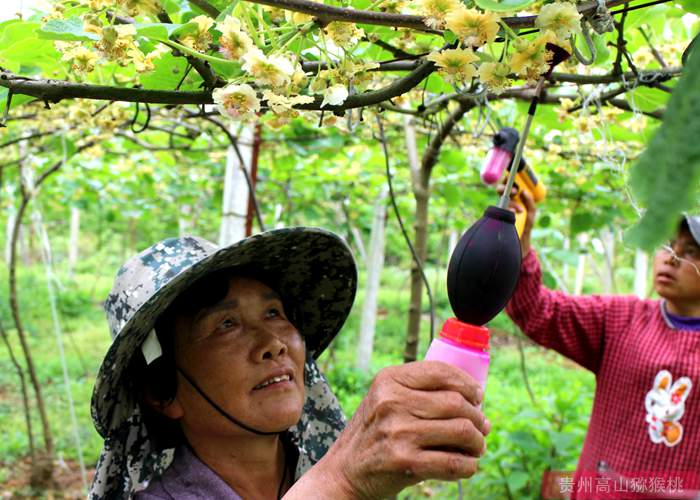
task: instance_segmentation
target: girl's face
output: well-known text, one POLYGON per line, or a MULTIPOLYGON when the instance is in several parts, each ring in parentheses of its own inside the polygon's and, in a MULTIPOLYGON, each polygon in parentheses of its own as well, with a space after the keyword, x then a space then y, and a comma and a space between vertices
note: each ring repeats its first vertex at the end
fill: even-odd
MULTIPOLYGON (((255 429, 265 432, 277 432, 285 430, 297 423, 301 415, 305 398, 304 379, 305 346, 301 335, 286 316, 281 299, 271 288, 256 280, 243 277, 232 277, 227 295, 220 301, 193 314, 177 316, 175 322, 175 342, 176 362, 214 402, 235 418, 255 429)), ((179 418, 186 433, 205 433, 211 436, 248 433, 222 416, 203 399, 178 372, 178 388, 170 417, 179 418)))
POLYGON ((681 230, 668 246, 658 251, 654 260, 654 288, 660 296, 672 302, 687 302, 700 301, 700 248, 687 230, 681 230))

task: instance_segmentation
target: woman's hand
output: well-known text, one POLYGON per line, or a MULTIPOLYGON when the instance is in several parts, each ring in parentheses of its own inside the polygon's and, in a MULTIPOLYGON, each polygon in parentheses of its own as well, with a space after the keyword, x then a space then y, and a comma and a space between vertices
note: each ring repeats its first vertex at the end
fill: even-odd
MULTIPOLYGON (((513 198, 517 193, 517 189, 513 188, 511 192, 511 196, 508 208, 516 214, 521 213, 525 210, 527 211, 525 222, 522 235, 519 235, 521 248, 522 258, 524 259, 530 251, 531 247, 531 234, 536 216, 537 209, 533 198, 528 190, 522 190, 519 197, 520 203, 513 198)), ((505 188, 504 184, 498 187, 498 193, 502 194, 505 188)))
POLYGON ((393 495, 405 487, 429 478, 447 480, 470 477, 477 471, 477 460, 486 450, 484 437, 490 431, 490 424, 477 407, 483 399, 483 392, 477 382, 463 371, 439 361, 422 361, 384 369, 376 377, 367 395, 346 428, 324 458, 305 475, 288 493, 285 498, 302 498, 304 494, 313 492, 316 498, 378 499, 393 495))
POLYGON ((520 235, 522 258, 526 257, 530 251, 531 247, 531 233, 533 228, 536 215, 536 205, 533 198, 528 190, 523 189, 519 197, 521 204, 511 198, 509 208, 516 213, 520 213, 526 209, 527 213, 522 235, 520 235))

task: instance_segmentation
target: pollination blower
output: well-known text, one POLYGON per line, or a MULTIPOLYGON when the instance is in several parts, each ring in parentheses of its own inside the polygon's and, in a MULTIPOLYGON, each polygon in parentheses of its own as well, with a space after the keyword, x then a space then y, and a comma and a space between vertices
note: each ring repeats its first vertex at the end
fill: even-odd
POLYGON ((489 206, 480 219, 463 234, 450 259, 447 275, 447 288, 450 304, 456 317, 446 320, 439 337, 433 340, 426 355, 426 359, 441 360, 465 370, 485 388, 489 362, 489 331, 483 326, 505 307, 516 287, 520 272, 521 252, 515 214, 507 209, 513 184, 519 175, 519 189, 529 189, 535 198, 544 198, 545 190, 532 171, 528 171, 524 162, 520 170, 522 153, 546 79, 551 77, 552 68, 570 56, 567 51, 549 42, 545 49, 552 54, 548 71, 540 77, 531 100, 521 138, 514 129, 503 129, 494 139, 494 147, 487 158, 481 174, 493 183, 498 182, 506 168, 510 166, 504 191, 497 206, 489 206))

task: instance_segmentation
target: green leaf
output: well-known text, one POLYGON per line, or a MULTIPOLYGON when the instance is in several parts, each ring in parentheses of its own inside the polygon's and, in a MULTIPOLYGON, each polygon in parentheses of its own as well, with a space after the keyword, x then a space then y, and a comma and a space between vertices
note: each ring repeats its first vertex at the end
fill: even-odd
POLYGON ((696 211, 697 185, 700 180, 700 142, 694 139, 700 136, 700 95, 697 91, 700 86, 700 51, 692 51, 683 75, 676 86, 668 104, 664 121, 650 142, 649 146, 631 170, 630 183, 639 200, 647 209, 641 220, 628 234, 629 240, 646 250, 651 250, 666 238, 672 234, 681 213, 686 210, 696 211))
POLYGON ((544 285, 549 289, 557 289, 557 284, 556 279, 553 274, 548 271, 543 271, 542 274, 542 280, 544 285))
POLYGON ((223 10, 222 9, 219 15, 217 16, 216 21, 219 22, 223 21, 224 18, 231 14, 239 2, 239 0, 235 0, 230 2, 229 3, 223 10))
POLYGON ((595 223, 595 220, 592 214, 588 212, 577 212, 572 215, 571 220, 571 235, 574 236, 579 233, 584 232, 594 227, 595 223))
POLYGON ((497 12, 516 11, 521 10, 533 3, 534 3, 534 0, 475 0, 476 5, 485 10, 489 10, 497 12))
POLYGON ((148 38, 161 39, 169 39, 173 32, 182 27, 182 24, 164 23, 145 23, 143 24, 136 24, 135 26, 137 34, 148 38))
POLYGON ((73 41, 98 41, 100 38, 97 34, 85 32, 83 28, 83 21, 79 18, 74 17, 67 19, 53 19, 48 21, 43 27, 38 30, 39 37, 50 40, 73 41))
MULTIPOLYGON (((169 53, 162 56, 156 68, 153 72, 146 74, 141 77, 141 82, 145 88, 151 89, 174 90, 183 76, 187 66, 187 62, 184 58, 176 57, 169 53)), ((192 76, 198 76, 193 70, 190 74, 192 76)), ((186 90, 186 87, 182 87, 181 90, 186 90)))
POLYGON ((26 22, 16 19, 0 23, 0 47, 5 48, 14 43, 23 39, 36 37, 34 31, 40 26, 39 23, 26 22))
POLYGON ((164 11, 169 14, 172 19, 175 15, 179 14, 182 9, 182 7, 178 1, 174 0, 163 0, 162 3, 164 11))
POLYGON ((594 33, 593 38, 594 45, 596 49, 596 57, 594 61, 594 65, 599 65, 604 63, 608 60, 610 55, 610 51, 607 45, 607 41, 605 36, 594 33))
POLYGON ((524 487, 528 483, 529 479, 529 475, 522 471, 516 471, 508 473, 506 481, 511 492, 516 492, 524 487))
POLYGON ((682 0, 679 2, 685 11, 700 15, 700 0, 682 0))
POLYGON ((554 259, 560 262, 573 266, 577 266, 579 256, 578 252, 568 250, 560 249, 558 250, 553 250, 550 254, 554 259))
POLYGON ((47 72, 59 69, 58 64, 61 58, 61 54, 55 49, 52 42, 48 40, 44 40, 33 38, 20 40, 9 46, 5 46, 0 52, 0 65, 16 73, 21 73, 26 76, 36 73, 40 73, 40 68, 47 72))
POLYGON ((669 97, 668 93, 661 90, 643 86, 645 87, 638 87, 627 92, 628 100, 641 111, 648 112, 652 112, 664 107, 668 101, 669 97))

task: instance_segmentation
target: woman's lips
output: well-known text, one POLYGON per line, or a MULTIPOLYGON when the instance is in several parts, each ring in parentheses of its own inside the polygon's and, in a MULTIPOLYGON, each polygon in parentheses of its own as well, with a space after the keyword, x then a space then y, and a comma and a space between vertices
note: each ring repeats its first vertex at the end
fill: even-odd
POLYGON ((257 385, 252 389, 255 391, 259 391, 268 389, 285 387, 291 384, 294 379, 292 373, 288 372, 278 374, 267 377, 264 381, 257 385))
POLYGON ((675 277, 668 273, 662 272, 661 272, 656 275, 656 281, 659 283, 663 284, 667 284, 675 282, 675 277))

